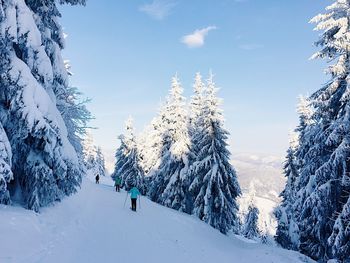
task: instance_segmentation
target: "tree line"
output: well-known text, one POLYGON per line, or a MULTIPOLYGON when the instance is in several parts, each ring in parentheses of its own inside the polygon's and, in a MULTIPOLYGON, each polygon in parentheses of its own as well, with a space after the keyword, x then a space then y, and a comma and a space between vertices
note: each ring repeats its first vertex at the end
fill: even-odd
POLYGON ((132 121, 128 121, 126 125, 126 134, 120 136, 120 146, 116 152, 116 163, 113 177, 118 176, 122 178, 122 186, 128 190, 132 186, 136 186, 153 201, 163 205, 198 217, 223 233, 231 231, 238 232, 239 224, 237 215, 238 207, 236 199, 241 192, 236 173, 230 162, 230 154, 227 141, 229 133, 224 127, 224 121, 222 112, 220 108, 221 100, 217 96, 217 89, 212 73, 204 84, 201 74, 197 72, 194 84, 194 93, 188 106, 183 95, 183 89, 177 76, 173 76, 169 95, 161 107, 158 114, 152 121, 151 125, 137 138, 134 133, 132 121))

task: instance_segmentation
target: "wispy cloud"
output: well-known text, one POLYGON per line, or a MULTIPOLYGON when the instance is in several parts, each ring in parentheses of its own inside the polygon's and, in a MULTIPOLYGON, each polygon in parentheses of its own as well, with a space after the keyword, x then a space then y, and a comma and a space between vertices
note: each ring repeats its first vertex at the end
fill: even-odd
POLYGON ((215 26, 209 26, 207 27, 202 29, 198 29, 193 32, 192 34, 186 35, 182 37, 181 42, 188 46, 190 48, 196 48, 200 47, 204 45, 205 37, 208 35, 209 31, 217 29, 217 27, 215 26))
POLYGON ((142 5, 139 7, 139 11, 146 13, 148 15, 153 18, 157 20, 161 20, 168 16, 173 8, 175 7, 177 3, 175 1, 171 0, 153 0, 153 2, 146 4, 142 5))
POLYGON ((239 46, 240 49, 249 51, 263 48, 264 46, 260 44, 243 44, 239 46))

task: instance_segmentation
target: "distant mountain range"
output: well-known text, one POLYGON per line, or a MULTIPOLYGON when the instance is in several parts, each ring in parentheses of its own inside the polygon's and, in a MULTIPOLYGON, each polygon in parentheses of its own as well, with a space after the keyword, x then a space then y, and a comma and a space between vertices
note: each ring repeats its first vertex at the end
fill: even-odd
POLYGON ((260 211, 258 225, 261 232, 274 236, 275 234, 277 224, 273 213, 274 209, 280 201, 279 193, 283 190, 285 183, 285 179, 282 172, 283 158, 269 155, 257 154, 244 154, 241 153, 232 155, 232 163, 236 170, 239 182, 242 189, 242 195, 239 200, 240 210, 240 219, 244 221, 244 217, 247 212, 251 198, 254 197, 254 204, 260 211))
POLYGON ((235 168, 237 172, 239 182, 241 186, 243 192, 248 192, 250 187, 254 187, 256 192, 256 196, 257 196, 269 199, 275 202, 279 202, 279 193, 283 190, 285 183, 285 179, 283 175, 282 169, 283 163, 284 158, 269 155, 257 154, 244 154, 240 153, 232 155, 232 163, 235 168))

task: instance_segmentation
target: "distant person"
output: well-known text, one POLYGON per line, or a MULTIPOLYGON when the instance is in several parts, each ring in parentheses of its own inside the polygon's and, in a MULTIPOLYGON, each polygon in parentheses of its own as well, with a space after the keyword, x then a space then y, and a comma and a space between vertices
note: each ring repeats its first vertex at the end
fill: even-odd
POLYGON ((96 180, 96 184, 99 184, 99 180, 100 178, 98 173, 95 178, 96 180))
POLYGON ((115 182, 116 192, 120 192, 120 188, 122 180, 121 180, 120 176, 116 176, 115 178, 115 182))
POLYGON ((135 211, 136 213, 137 199, 140 194, 140 193, 137 187, 132 187, 129 192, 130 193, 131 203, 131 207, 132 211, 135 211))

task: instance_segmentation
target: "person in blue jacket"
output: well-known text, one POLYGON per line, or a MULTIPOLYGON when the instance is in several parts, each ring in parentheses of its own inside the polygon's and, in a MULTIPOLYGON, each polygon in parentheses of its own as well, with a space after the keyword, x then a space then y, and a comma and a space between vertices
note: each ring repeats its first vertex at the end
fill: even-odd
POLYGON ((129 191, 130 196, 131 200, 131 209, 134 211, 136 211, 137 199, 140 194, 140 193, 137 187, 133 186, 135 187, 132 187, 129 191))
POLYGON ((120 192, 120 188, 122 181, 120 177, 121 176, 116 176, 115 179, 115 183, 116 191, 119 192, 120 192))

